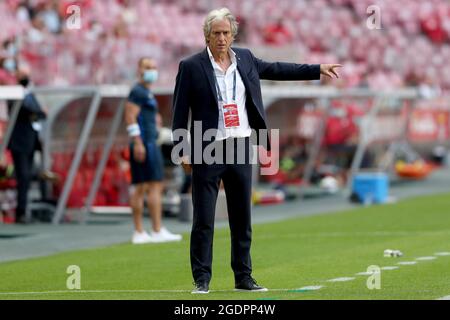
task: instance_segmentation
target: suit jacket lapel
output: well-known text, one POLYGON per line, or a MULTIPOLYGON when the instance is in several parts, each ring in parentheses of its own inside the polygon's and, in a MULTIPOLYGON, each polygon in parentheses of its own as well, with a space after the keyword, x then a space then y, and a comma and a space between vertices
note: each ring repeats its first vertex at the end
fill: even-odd
POLYGON ((209 85, 215 98, 217 105, 218 103, 217 91, 214 79, 214 70, 208 55, 207 49, 205 49, 202 54, 202 56, 201 63, 205 73, 208 80, 209 85))

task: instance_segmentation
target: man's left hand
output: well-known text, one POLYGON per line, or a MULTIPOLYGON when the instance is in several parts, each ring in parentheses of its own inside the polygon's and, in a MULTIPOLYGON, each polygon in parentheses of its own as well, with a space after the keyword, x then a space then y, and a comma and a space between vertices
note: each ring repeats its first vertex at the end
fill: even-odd
POLYGON ((320 73, 327 76, 331 78, 336 77, 334 78, 339 78, 339 76, 336 70, 334 69, 339 68, 343 66, 340 64, 321 64, 320 67, 320 73))

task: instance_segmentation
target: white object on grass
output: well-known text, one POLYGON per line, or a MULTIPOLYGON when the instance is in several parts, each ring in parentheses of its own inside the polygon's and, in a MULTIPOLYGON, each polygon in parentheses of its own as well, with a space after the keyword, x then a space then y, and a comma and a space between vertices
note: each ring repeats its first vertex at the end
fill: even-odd
POLYGON ((399 250, 386 249, 384 252, 384 257, 399 257, 403 256, 403 253, 399 250))

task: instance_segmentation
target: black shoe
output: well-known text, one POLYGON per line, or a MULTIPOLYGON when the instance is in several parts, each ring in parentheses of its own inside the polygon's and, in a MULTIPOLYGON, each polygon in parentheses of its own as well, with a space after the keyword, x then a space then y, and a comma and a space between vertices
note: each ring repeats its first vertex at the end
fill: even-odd
POLYGON ((243 291, 260 292, 264 292, 268 291, 268 289, 257 284, 256 280, 250 277, 248 278, 246 278, 235 285, 235 291, 243 291))
POLYGON ((195 283, 194 282, 195 287, 192 291, 191 293, 194 294, 208 294, 209 292, 209 286, 208 282, 204 281, 200 281, 195 283))

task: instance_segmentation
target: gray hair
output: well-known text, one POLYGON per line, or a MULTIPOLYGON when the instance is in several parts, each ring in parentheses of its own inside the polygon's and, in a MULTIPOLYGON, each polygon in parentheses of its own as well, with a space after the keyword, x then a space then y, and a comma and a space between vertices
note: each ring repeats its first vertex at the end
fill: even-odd
POLYGON ((219 21, 227 19, 230 22, 232 35, 233 39, 234 39, 237 34, 238 30, 238 23, 236 19, 232 14, 229 9, 224 7, 225 8, 217 9, 213 10, 209 12, 205 19, 203 27, 204 35, 206 44, 208 44, 208 38, 210 35, 212 27, 212 23, 216 21, 219 21))

